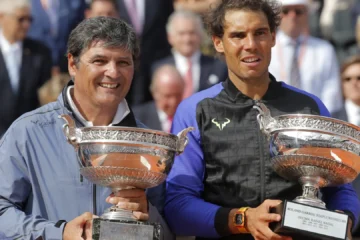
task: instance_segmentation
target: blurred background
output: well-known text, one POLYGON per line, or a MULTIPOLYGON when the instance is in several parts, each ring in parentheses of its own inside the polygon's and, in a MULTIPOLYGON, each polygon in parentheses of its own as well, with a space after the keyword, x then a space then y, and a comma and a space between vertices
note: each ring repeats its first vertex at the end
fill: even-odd
MULTIPOLYGON (((175 111, 181 100, 222 81, 227 78, 227 69, 225 63, 216 56, 210 37, 205 32, 203 20, 204 14, 222 0, 0 0, 0 103, 0 137, 4 133, 13 121, 22 114, 44 104, 55 101, 64 86, 70 79, 67 69, 66 48, 68 36, 73 28, 83 19, 100 16, 121 18, 133 26, 139 38, 141 49, 141 56, 127 100, 138 118, 151 128, 169 132, 175 111)), ((321 99, 334 117, 360 125, 360 0, 279 0, 282 4, 282 22, 276 36, 277 43, 272 52, 272 60, 269 70, 277 79, 312 93, 321 99)))

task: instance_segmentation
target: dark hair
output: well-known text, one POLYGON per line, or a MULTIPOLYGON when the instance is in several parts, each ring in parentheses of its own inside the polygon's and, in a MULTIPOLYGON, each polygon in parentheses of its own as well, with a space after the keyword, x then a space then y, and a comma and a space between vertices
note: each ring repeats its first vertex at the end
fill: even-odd
POLYGON ((108 17, 104 17, 96 17, 83 20, 75 29, 73 29, 69 37, 67 48, 67 53, 72 55, 74 57, 75 63, 78 63, 81 56, 94 42, 104 41, 103 46, 106 47, 121 47, 131 51, 134 62, 136 62, 139 56, 140 50, 138 41, 135 33, 132 27, 130 27, 127 23, 120 19, 108 17))
POLYGON ((107 2, 111 3, 116 10, 117 12, 118 10, 118 4, 116 0, 91 0, 90 5, 89 3, 89 8, 91 9, 94 2, 107 2))
POLYGON ((277 28, 280 24, 281 18, 281 5, 277 1, 269 0, 222 0, 221 3, 212 8, 208 13, 205 18, 205 20, 209 34, 212 36, 222 37, 224 33, 224 27, 225 15, 228 11, 235 10, 242 10, 257 11, 262 12, 266 15, 269 25, 271 32, 275 32, 277 28))

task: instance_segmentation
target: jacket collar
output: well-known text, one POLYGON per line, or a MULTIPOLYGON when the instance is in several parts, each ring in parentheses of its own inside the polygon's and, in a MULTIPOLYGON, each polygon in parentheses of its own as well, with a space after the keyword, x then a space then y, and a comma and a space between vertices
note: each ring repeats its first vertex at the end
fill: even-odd
MULTIPOLYGON (((239 90, 236 87, 233 83, 228 77, 223 83, 223 86, 227 94, 230 98, 232 101, 243 100, 252 100, 252 99, 244 94, 239 90)), ((262 100, 270 100, 278 98, 283 92, 281 87, 282 83, 281 82, 277 82, 274 76, 270 74, 269 73, 270 81, 269 86, 267 91, 263 97, 262 100)))
MULTIPOLYGON (((80 119, 78 119, 78 118, 71 108, 69 101, 68 103, 67 94, 67 88, 74 85, 74 83, 71 79, 67 84, 62 91, 62 92, 58 98, 58 101, 64 106, 66 113, 67 114, 71 115, 76 121, 79 125, 83 126, 80 119)), ((120 126, 133 127, 137 127, 137 125, 135 117, 132 110, 129 105, 130 113, 118 123, 117 124, 113 124, 113 126, 120 126)))

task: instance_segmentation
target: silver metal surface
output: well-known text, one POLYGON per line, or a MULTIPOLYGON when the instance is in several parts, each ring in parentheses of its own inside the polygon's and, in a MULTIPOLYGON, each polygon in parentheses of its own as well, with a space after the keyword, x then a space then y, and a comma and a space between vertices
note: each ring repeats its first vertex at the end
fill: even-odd
POLYGON ((303 187, 303 195, 296 198, 295 201, 319 207, 325 207, 325 204, 317 198, 318 188, 320 187, 341 185, 352 181, 356 178, 360 171, 360 129, 359 127, 343 121, 327 117, 314 115, 302 114, 283 115, 275 117, 271 117, 269 109, 263 104, 259 102, 255 108, 260 112, 257 118, 261 129, 268 137, 270 146, 271 161, 274 171, 284 178, 293 181, 299 181, 303 187))
MULTIPOLYGON (((123 189, 136 188, 144 189, 153 187, 158 185, 164 181, 172 166, 176 154, 181 154, 188 142, 187 133, 193 130, 193 127, 186 128, 177 135, 171 134, 165 132, 148 129, 128 127, 115 127, 111 126, 101 127, 90 127, 76 128, 75 123, 71 116, 67 115, 58 116, 66 121, 63 127, 63 131, 69 143, 73 145, 77 153, 81 174, 90 181, 94 183, 102 186, 111 188, 114 193, 123 189)), ((113 207, 106 212, 103 217, 108 219, 119 218, 131 220, 132 213, 128 211, 122 210, 118 213, 115 211, 119 208, 113 207)))

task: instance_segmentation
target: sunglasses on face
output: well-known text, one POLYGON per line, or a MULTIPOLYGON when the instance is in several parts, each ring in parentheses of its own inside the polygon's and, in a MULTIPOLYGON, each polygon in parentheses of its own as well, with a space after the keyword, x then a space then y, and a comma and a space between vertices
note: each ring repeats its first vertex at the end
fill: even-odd
POLYGON ((284 7, 282 10, 282 12, 285 16, 286 15, 293 11, 295 12, 296 16, 300 16, 304 14, 306 10, 305 9, 297 8, 288 8, 284 7))
POLYGON ((360 81, 360 76, 351 76, 353 77, 350 76, 348 77, 343 77, 343 81, 345 82, 349 82, 353 79, 358 80, 356 81, 360 81))

